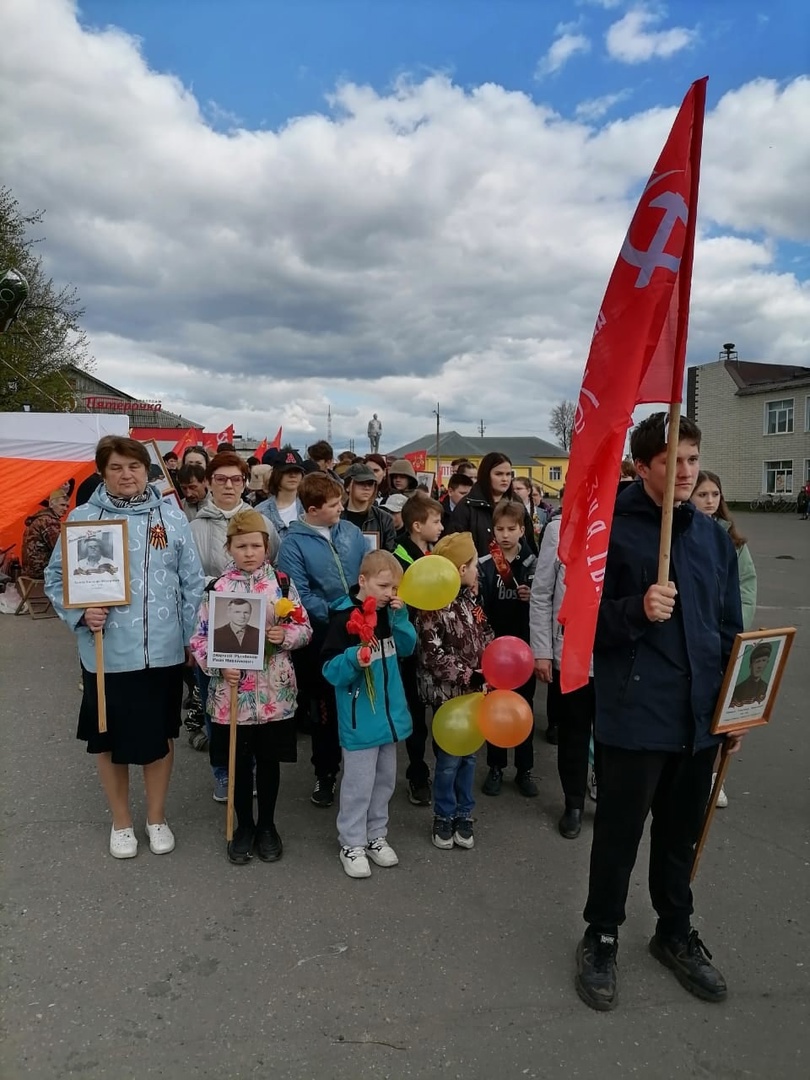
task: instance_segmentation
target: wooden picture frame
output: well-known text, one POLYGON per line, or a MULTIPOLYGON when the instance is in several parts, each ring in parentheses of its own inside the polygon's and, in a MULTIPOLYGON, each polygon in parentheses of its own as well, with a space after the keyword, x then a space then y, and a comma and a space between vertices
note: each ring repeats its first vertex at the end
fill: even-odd
POLYGON ((164 497, 176 492, 175 486, 164 461, 156 440, 143 440, 143 444, 149 453, 151 465, 148 471, 148 482, 157 487, 160 495, 164 497))
POLYGON ((102 519, 89 521, 68 521, 61 524, 61 542, 63 581, 63 605, 66 609, 121 606, 129 605, 131 601, 127 523, 126 519, 102 519))
POLYGON ((793 626, 771 629, 764 629, 738 634, 725 674, 711 728, 712 734, 731 734, 767 724, 770 720, 796 630, 793 626))
POLYGON ((380 534, 376 531, 363 531, 363 536, 367 554, 380 548, 380 534))

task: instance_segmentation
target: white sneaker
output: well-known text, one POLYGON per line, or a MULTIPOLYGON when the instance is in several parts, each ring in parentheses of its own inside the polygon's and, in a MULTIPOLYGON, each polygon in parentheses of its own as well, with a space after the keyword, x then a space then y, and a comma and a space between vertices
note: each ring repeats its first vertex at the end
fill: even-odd
MULTIPOLYGON (((716 800, 716 804, 717 808, 727 808, 728 804, 728 798, 722 784, 716 800)), ((716 778, 716 772, 712 777, 712 787, 713 789, 716 778)))
POLYGON ((163 854, 171 852, 175 846, 175 838, 170 828, 166 822, 154 824, 146 823, 146 833, 149 839, 150 845, 150 850, 155 854, 163 854))
POLYGON ((365 848, 357 846, 352 848, 342 847, 340 851, 340 859, 346 874, 352 878, 366 878, 371 876, 371 872, 365 848))
POLYGON ((137 856, 138 842, 132 827, 117 830, 113 826, 111 830, 109 846, 110 854, 115 858, 121 859, 132 858, 137 856))
POLYGON ((371 859, 376 865, 383 867, 392 867, 398 864, 398 856, 385 837, 378 837, 368 842, 366 850, 367 857, 371 859))

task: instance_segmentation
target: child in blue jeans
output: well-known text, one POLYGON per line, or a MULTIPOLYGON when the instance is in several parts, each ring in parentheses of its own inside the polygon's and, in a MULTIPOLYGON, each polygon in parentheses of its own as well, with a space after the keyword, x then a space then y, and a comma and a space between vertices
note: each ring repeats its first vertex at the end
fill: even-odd
MULTIPOLYGON (((418 640, 418 675, 420 694, 436 711, 446 700, 481 689, 484 683, 480 670, 482 653, 493 638, 493 632, 475 594, 478 578, 476 547, 470 532, 462 532, 443 537, 433 549, 433 556, 443 556, 457 567, 461 581, 460 592, 453 602, 439 611, 418 613, 416 621, 418 640)), ((473 786, 475 771, 475 754, 458 757, 447 753, 434 743, 436 758, 433 789, 434 817, 431 842, 439 849, 450 849, 455 845, 468 849, 474 846, 472 813, 475 805, 473 786)))

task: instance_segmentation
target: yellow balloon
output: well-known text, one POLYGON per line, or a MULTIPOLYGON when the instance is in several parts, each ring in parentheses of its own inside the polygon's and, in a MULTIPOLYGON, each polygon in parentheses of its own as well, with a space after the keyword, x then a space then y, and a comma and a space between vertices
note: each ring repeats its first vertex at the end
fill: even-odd
POLYGON ((454 564, 442 556, 429 555, 418 559, 410 565, 404 574, 397 593, 406 604, 419 610, 434 611, 444 608, 456 598, 460 589, 460 576, 458 570, 454 564))
POLYGON ((484 737, 479 728, 477 717, 485 695, 479 692, 464 695, 450 700, 442 704, 433 717, 432 733, 436 743, 447 753, 456 756, 466 756, 474 753, 483 745, 484 737))

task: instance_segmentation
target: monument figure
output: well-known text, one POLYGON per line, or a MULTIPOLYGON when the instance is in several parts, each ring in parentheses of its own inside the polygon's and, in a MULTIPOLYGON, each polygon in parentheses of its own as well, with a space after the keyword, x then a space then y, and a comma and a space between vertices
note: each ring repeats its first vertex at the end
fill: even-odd
POLYGON ((367 431, 370 447, 370 452, 374 453, 378 453, 379 449, 382 430, 382 424, 378 417, 378 413, 374 413, 372 419, 369 421, 367 431))

